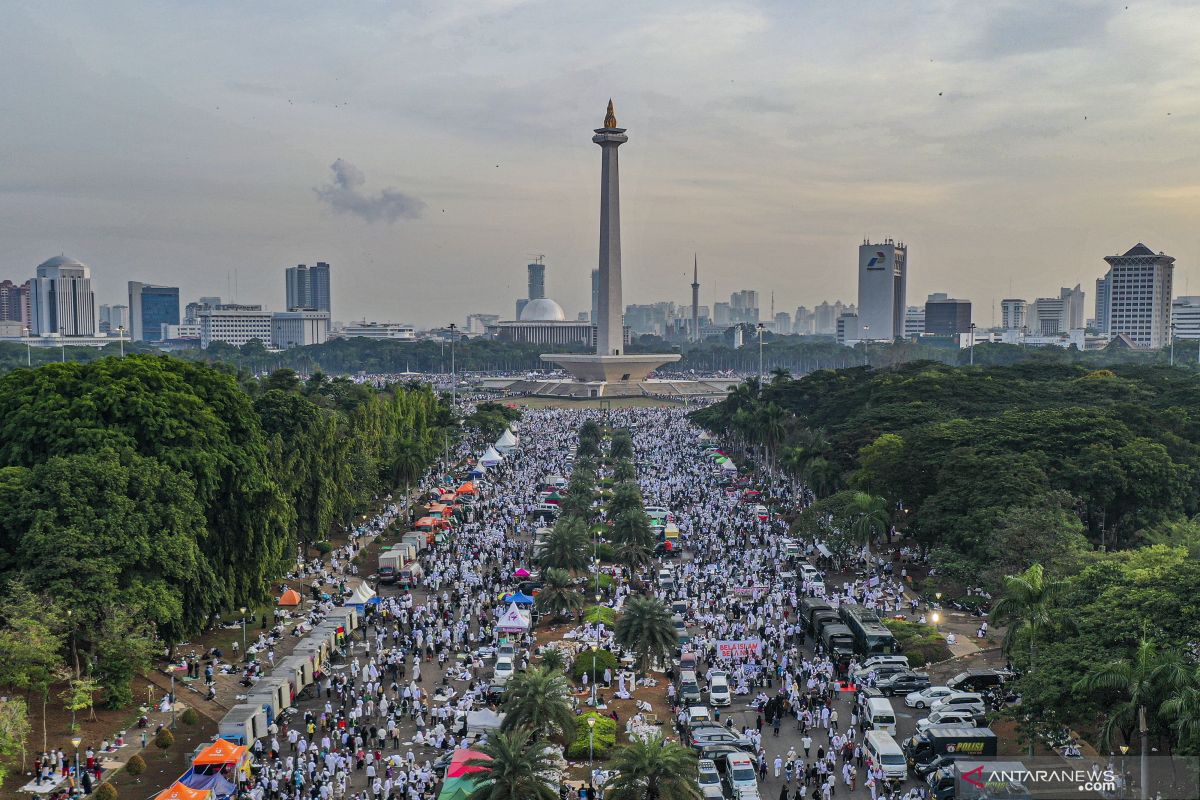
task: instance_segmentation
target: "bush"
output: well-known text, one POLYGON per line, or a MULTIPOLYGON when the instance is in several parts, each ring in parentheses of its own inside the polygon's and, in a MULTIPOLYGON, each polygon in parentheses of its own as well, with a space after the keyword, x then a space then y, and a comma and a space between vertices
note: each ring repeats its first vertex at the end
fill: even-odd
POLYGON ((95 793, 96 800, 117 800, 119 794, 117 790, 111 783, 106 781, 99 786, 95 793))
POLYGON ((332 551, 333 547, 332 543, 328 541, 323 540, 317 542, 313 545, 314 549, 323 555, 330 553, 332 551))
POLYGON ((166 750, 174 744, 174 739, 173 735, 169 729, 164 726, 156 735, 154 741, 155 746, 163 750, 166 750))
POLYGON ((199 714, 192 708, 186 708, 180 718, 185 725, 193 726, 199 723, 199 714))
POLYGON ((611 607, 598 605, 588 606, 584 613, 584 618, 585 622, 595 623, 601 622, 611 629, 615 626, 615 620, 616 616, 615 611, 611 607))
POLYGON ((596 760, 604 760, 616 745, 617 724, 613 719, 590 710, 576 718, 575 738, 567 748, 566 757, 571 760, 587 759, 589 752, 589 728, 587 720, 593 717, 596 721, 591 741, 593 755, 596 760))
POLYGON ((932 626, 906 621, 885 619, 884 623, 896 638, 902 650, 908 658, 910 666, 921 667, 928 663, 938 662, 950 658, 952 654, 942 635, 932 626))
POLYGON ((136 754, 126 763, 124 770, 130 775, 135 777, 140 775, 146 771, 146 763, 140 755, 136 754))
POLYGON ((597 677, 602 678, 606 666, 615 674, 619 667, 619 663, 615 654, 608 650, 600 649, 595 652, 595 669, 593 673, 593 654, 590 648, 586 648, 577 655, 572 665, 571 676, 576 682, 580 682, 585 673, 590 673, 590 681, 595 682, 597 677))

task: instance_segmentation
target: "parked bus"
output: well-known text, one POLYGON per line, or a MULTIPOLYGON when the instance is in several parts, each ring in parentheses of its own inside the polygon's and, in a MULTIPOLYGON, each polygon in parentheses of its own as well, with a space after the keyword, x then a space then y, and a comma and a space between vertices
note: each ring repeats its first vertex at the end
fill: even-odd
POLYGON ((898 642, 874 611, 855 604, 843 604, 839 610, 842 620, 854 635, 856 652, 864 656, 892 654, 900 652, 898 642))

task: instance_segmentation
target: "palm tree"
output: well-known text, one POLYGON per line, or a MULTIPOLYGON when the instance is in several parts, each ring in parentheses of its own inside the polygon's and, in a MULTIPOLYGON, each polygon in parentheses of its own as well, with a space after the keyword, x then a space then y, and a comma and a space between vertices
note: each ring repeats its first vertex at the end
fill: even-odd
POLYGON ((617 644, 633 652, 640 672, 645 673, 654 660, 664 661, 671 656, 678 644, 678 638, 672 623, 669 609, 659 600, 647 597, 632 597, 625 605, 624 610, 615 626, 614 634, 617 644))
POLYGON ((792 379, 792 374, 790 370, 784 367, 777 367, 771 370, 771 379, 770 383, 773 385, 778 385, 792 379))
POLYGON ((1006 576, 1004 580, 1003 596, 996 604, 992 613, 992 619, 995 624, 1008 624, 1003 643, 1003 651, 1009 655, 1020 637, 1027 636, 1030 648, 1029 671, 1033 672, 1035 668, 1037 639, 1056 624, 1063 621, 1054 614, 1056 601, 1062 596, 1068 587, 1066 581, 1046 579, 1042 565, 1033 564, 1021 574, 1006 576))
POLYGON ((679 744, 665 742, 660 733, 646 740, 636 739, 616 750, 609 764, 613 773, 605 785, 605 797, 609 800, 702 800, 698 779, 697 759, 691 751, 679 744))
POLYGON ((865 492, 854 492, 851 498, 850 511, 855 517, 851 527, 851 532, 856 541, 866 548, 868 561, 870 563, 870 550, 873 539, 887 531, 890 523, 888 504, 884 498, 871 495, 865 492))
POLYGON ((628 432, 624 431, 613 436, 609 450, 610 457, 614 459, 632 459, 634 455, 634 451, 632 439, 628 432))
POLYGON ((574 735, 575 717, 568 698, 570 688, 567 680, 561 672, 540 667, 531 667, 524 672, 514 675, 508 684, 502 708, 506 715, 502 725, 502 730, 511 731, 520 728, 528 728, 536 734, 550 738, 557 738, 564 743, 569 742, 574 735))
POLYGON ((779 406, 772 402, 759 409, 758 413, 754 417, 754 434, 757 440, 763 443, 766 453, 768 466, 773 472, 775 465, 776 447, 783 437, 786 429, 788 414, 779 406))
POLYGON ((552 751, 537 741, 529 729, 521 729, 507 733, 502 731, 488 736, 488 742, 475 749, 487 757, 467 760, 467 766, 482 767, 481 771, 472 773, 477 787, 468 800, 558 800, 557 790, 550 784, 555 767, 552 751))
POLYGON ((618 545, 615 552, 615 560, 620 564, 628 568, 632 575, 653 562, 653 551, 647 546, 637 541, 627 540, 618 545))
POLYGON ((555 568, 577 573, 587 568, 590 562, 590 538, 584 522, 575 518, 564 518, 558 522, 547 536, 537 557, 540 565, 546 569, 555 568))
POLYGON ((541 657, 541 667, 546 670, 551 670, 564 671, 566 667, 566 660, 561 650, 557 647, 545 647, 542 652, 541 657))
POLYGON ((632 510, 640 510, 643 505, 640 489, 635 481, 625 481, 615 486, 607 505, 608 513, 611 518, 615 518, 624 512, 632 510))
POLYGON ((821 455, 808 460, 803 473, 803 480, 818 498, 827 496, 837 487, 840 476, 840 471, 836 465, 821 455))
POLYGON ((585 604, 585 599, 576 588, 568 571, 560 568, 549 568, 542 574, 543 585, 534 602, 542 613, 558 618, 568 618, 582 610, 585 604))
POLYGON ((654 544, 654 537, 649 516, 639 507, 625 510, 620 513, 614 518, 611 532, 612 540, 618 543, 633 542, 649 546, 654 544))
POLYGON ((405 487, 405 510, 409 507, 410 491, 409 486, 420 478, 425 472, 428 461, 427 452, 415 441, 410 439, 402 442, 397 449, 393 457, 392 468, 393 478, 396 485, 403 483, 405 487))
MULTIPOLYGON (((1200 665, 1194 670, 1178 688, 1176 694, 1164 702, 1160 708, 1160 713, 1164 718, 1169 719, 1178 736, 1178 748, 1186 748, 1190 741, 1200 745, 1200 665)), ((1196 752, 1193 748, 1190 752, 1196 752)))
MULTIPOLYGON (((1119 659, 1095 668, 1076 683, 1076 691, 1111 691, 1123 695, 1127 700, 1112 707, 1101 730, 1101 743, 1110 747, 1118 730, 1127 742, 1132 732, 1136 728, 1140 734, 1140 753, 1144 759, 1149 753, 1147 717, 1160 707, 1173 689, 1184 686, 1190 677, 1180 655, 1172 651, 1160 652, 1153 642, 1143 636, 1132 659, 1119 659)), ((1143 775, 1146 766, 1143 760, 1143 775)))
POLYGON ((615 464, 613 470, 613 480, 617 482, 630 481, 636 479, 636 471, 632 462, 626 459, 621 459, 615 464))

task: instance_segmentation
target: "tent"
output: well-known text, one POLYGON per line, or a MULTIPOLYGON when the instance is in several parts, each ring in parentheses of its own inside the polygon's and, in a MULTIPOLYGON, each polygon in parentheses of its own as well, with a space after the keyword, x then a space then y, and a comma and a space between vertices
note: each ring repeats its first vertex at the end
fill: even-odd
POLYGON ((485 767, 468 765, 466 762, 473 759, 483 759, 490 760, 489 756, 481 752, 463 748, 454 751, 449 765, 446 772, 446 778, 460 778, 467 774, 485 771, 485 767))
POLYGON ((281 595, 277 604, 280 606, 298 606, 301 602, 301 595, 293 589, 287 588, 281 595))
POLYGON ((364 582, 359 582, 353 589, 345 601, 347 605, 353 605, 361 614, 365 609, 365 605, 369 604, 373 600, 377 600, 376 593, 364 582))
POLYGON ((514 573, 514 577, 527 578, 531 576, 530 571, 523 567, 519 567, 514 573))
POLYGON ((223 739, 218 738, 215 742, 202 750, 193 759, 193 766, 226 765, 237 765, 247 756, 248 748, 223 739))
POLYGON ((219 800, 233 797, 237 791, 237 785, 224 776, 219 770, 210 773, 198 772, 194 768, 189 770, 180 777, 178 782, 191 789, 211 791, 219 800))
POLYGON ((488 467, 497 465, 503 460, 503 456, 500 455, 494 447, 489 447, 487 451, 480 457, 479 462, 481 466, 488 467))
POLYGON ((501 617, 496 626, 498 631, 507 632, 523 632, 529 630, 531 623, 527 613, 520 610, 514 601, 501 617))
POLYGON ((214 800, 214 791, 211 789, 195 789, 178 782, 173 785, 156 796, 154 800, 214 800))
POLYGON ((519 605, 530 605, 535 602, 535 598, 525 594, 522 592, 517 592, 517 593, 505 596, 505 602, 515 603, 519 605))
POLYGON ((495 449, 501 452, 510 452, 515 449, 518 443, 518 438, 507 428, 494 445, 495 449))
POLYGON ((469 777, 460 777, 456 778, 447 778, 443 784, 440 792, 438 796, 438 800, 467 800, 477 789, 476 783, 469 777))
POLYGON ((456 494, 463 495, 472 495, 477 493, 473 482, 468 481, 464 483, 456 489, 456 494))
POLYGON ((470 474, 472 478, 479 478, 483 477, 486 473, 486 467, 477 467, 471 470, 470 474))

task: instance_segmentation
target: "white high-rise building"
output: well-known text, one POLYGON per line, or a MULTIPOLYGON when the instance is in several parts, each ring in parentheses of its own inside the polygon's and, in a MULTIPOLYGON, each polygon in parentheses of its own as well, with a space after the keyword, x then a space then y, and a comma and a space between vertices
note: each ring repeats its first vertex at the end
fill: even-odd
POLYGON ((45 261, 36 268, 36 277, 30 281, 31 333, 36 336, 62 335, 68 337, 95 336, 97 329, 97 311, 90 283, 90 268, 73 258, 58 256, 45 261))
POLYGON ((906 306, 907 247, 903 244, 886 238, 882 243, 873 244, 867 239, 859 248, 857 316, 862 338, 876 340, 891 340, 904 335, 906 306))
POLYGON ((200 343, 202 348, 207 348, 212 342, 222 342, 239 347, 256 339, 266 346, 271 346, 273 333, 272 312, 263 310, 261 305, 248 305, 226 304, 207 308, 199 311, 200 343))
POLYGON ((1060 298, 1063 302, 1063 321, 1066 330, 1078 330, 1084 328, 1085 316, 1085 296, 1079 283, 1074 288, 1060 288, 1060 298))
POLYGON ((1124 335, 1136 348, 1159 349, 1169 343, 1170 335, 1173 271, 1174 258, 1161 253, 1157 254, 1141 242, 1123 254, 1104 257, 1110 268, 1106 276, 1109 295, 1109 333, 1114 336, 1124 335))
POLYGON ((925 328, 926 312, 924 307, 907 307, 905 314, 904 329, 904 338, 909 339, 919 337, 925 332, 925 328))
POLYGON ((1026 325, 1026 317, 1027 305, 1024 299, 1009 298, 1001 300, 1002 322, 1002 328, 1006 330, 1019 330, 1026 325))
POLYGON ((312 345, 323 344, 327 341, 330 327, 330 316, 327 311, 293 310, 284 312, 274 312, 271 318, 272 326, 271 345, 277 349, 287 349, 312 345))
POLYGON ((1108 335, 1110 327, 1110 304, 1111 300, 1107 276, 1096 280, 1095 317, 1096 328, 1102 335, 1108 335))
POLYGON ((1174 336, 1179 339, 1195 340, 1200 339, 1200 296, 1182 296, 1174 299, 1172 303, 1172 322, 1174 326, 1174 336))

